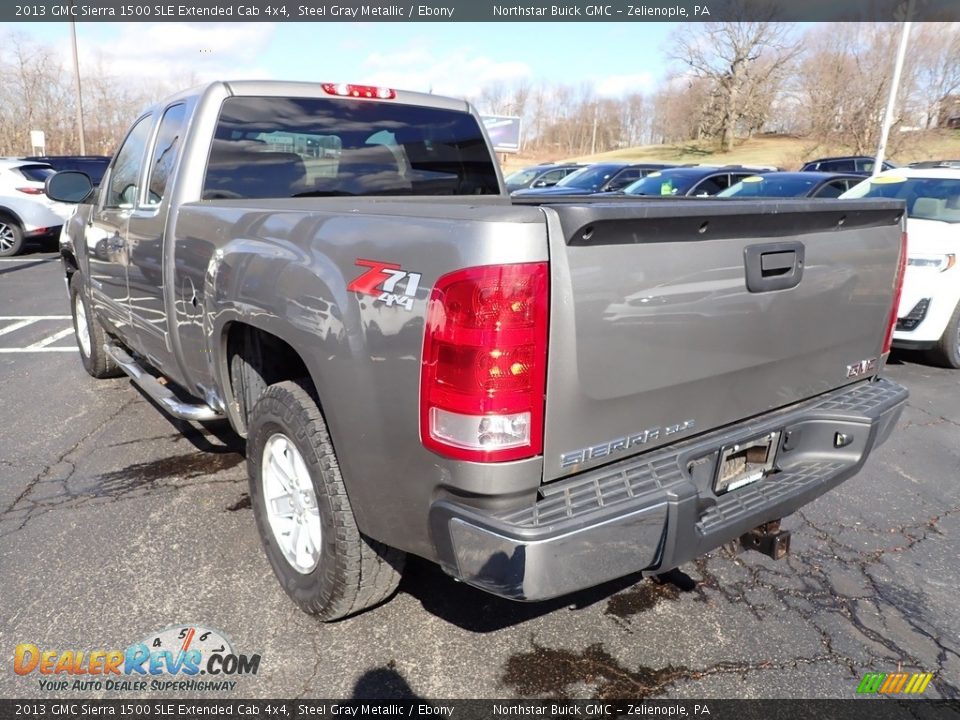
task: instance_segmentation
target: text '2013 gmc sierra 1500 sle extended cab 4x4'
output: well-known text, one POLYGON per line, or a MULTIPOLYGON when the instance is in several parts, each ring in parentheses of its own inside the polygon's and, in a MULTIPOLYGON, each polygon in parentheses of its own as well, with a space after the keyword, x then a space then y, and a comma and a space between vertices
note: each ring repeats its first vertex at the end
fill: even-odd
POLYGON ((556 197, 510 201, 478 114, 464 101, 366 86, 248 81, 218 82, 174 96, 146 111, 125 137, 97 191, 81 173, 59 173, 46 184, 50 196, 81 203, 62 233, 61 250, 80 353, 86 370, 96 378, 126 374, 167 413, 194 422, 225 418, 245 440, 252 506, 267 557, 285 591, 304 609, 330 621, 377 604, 396 589, 406 552, 429 558, 454 577, 507 599, 544 600, 636 572, 663 573, 729 541, 747 537, 774 556, 786 549, 777 521, 858 472, 871 450, 888 437, 908 396, 903 388, 878 376, 888 353, 904 259, 904 205, 898 201, 741 201, 556 197))

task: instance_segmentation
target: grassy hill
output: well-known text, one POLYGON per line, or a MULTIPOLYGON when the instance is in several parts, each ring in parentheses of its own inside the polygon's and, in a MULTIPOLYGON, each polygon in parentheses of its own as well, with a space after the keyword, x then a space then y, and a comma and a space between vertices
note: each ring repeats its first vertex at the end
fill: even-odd
MULTIPOLYGON (((731 152, 721 152, 715 143, 698 143, 694 142, 666 145, 652 145, 621 149, 589 156, 571 157, 552 157, 540 155, 507 155, 503 169, 508 173, 525 166, 552 160, 573 160, 583 162, 595 162, 604 160, 657 161, 681 163, 732 164, 751 164, 774 165, 787 169, 798 169, 806 160, 833 155, 853 154, 851 149, 820 143, 810 139, 786 136, 764 135, 739 142, 731 152)), ((960 159, 960 131, 927 131, 929 132, 902 133, 892 140, 889 158, 894 162, 904 164, 915 161, 933 159, 960 159)))

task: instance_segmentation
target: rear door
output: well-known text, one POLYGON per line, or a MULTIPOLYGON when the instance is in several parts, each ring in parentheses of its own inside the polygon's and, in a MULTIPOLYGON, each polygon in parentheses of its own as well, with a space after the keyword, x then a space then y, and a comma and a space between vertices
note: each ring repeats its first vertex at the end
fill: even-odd
POLYGON ((892 301, 892 289, 900 245, 902 205, 892 202, 781 200, 766 202, 681 199, 662 201, 639 201, 554 204, 547 211, 551 240, 552 298, 545 436, 545 474, 548 480, 763 413, 850 383, 848 366, 879 356, 892 301))

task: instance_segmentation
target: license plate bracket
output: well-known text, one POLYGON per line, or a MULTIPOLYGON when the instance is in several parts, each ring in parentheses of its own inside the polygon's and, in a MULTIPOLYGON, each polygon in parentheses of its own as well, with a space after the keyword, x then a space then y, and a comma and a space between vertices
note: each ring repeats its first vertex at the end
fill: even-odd
POLYGON ((713 487, 715 495, 720 495, 759 481, 771 473, 774 468, 781 435, 781 431, 773 431, 752 439, 722 447, 719 455, 713 487))

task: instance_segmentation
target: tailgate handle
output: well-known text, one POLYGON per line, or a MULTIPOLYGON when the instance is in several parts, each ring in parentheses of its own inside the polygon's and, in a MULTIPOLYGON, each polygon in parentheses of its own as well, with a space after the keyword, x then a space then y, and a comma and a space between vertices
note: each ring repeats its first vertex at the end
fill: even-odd
POLYGON ((804 244, 794 241, 753 245, 746 247, 744 253, 746 284, 748 291, 756 293, 787 289, 797 286, 802 278, 804 263, 804 244))

